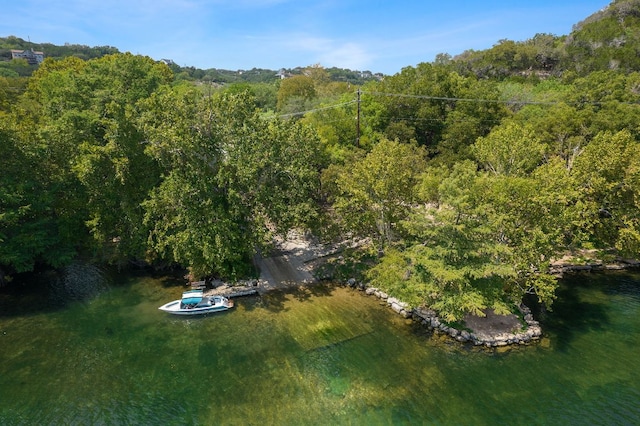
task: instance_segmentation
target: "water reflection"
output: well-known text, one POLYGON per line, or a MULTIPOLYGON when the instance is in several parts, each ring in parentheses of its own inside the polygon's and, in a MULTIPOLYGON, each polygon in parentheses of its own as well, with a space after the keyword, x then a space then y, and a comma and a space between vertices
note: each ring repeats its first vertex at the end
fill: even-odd
POLYGON ((102 270, 96 266, 89 264, 76 262, 69 265, 62 269, 56 279, 51 280, 49 298, 53 301, 62 304, 72 301, 89 301, 108 289, 108 282, 106 277, 102 270))

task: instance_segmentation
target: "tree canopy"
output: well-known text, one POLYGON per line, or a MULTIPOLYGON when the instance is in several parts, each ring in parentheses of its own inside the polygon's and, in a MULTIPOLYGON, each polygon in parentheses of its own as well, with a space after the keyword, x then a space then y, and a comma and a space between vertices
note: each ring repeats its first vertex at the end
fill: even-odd
MULTIPOLYGON (((185 68, 106 48, 46 60, 36 69, 8 60, 0 64, 0 265, 0 276, 32 270, 39 265, 57 268, 77 258, 122 266, 131 262, 185 267, 195 276, 237 277, 252 274, 252 256, 267 248, 274 237, 295 228, 313 231, 321 236, 370 241, 373 258, 365 275, 375 285, 412 304, 429 306, 450 322, 488 308, 507 313, 529 293, 551 307, 557 285, 550 264, 568 252, 589 250, 603 256, 640 257, 640 107, 640 69, 637 62, 637 0, 619 0, 577 25, 568 37, 540 34, 524 42, 502 40, 486 51, 468 51, 457 57, 439 54, 434 62, 407 67, 393 76, 365 78, 315 65, 264 77, 266 70, 226 73, 185 68)), ((1 39, 3 49, 21 40, 1 39)))

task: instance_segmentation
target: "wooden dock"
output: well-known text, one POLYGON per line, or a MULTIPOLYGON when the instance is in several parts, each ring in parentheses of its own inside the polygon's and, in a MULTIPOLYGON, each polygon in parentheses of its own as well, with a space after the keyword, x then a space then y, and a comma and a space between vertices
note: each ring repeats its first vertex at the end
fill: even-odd
POLYGON ((242 297, 247 296, 256 295, 259 293, 257 287, 241 286, 230 286, 222 285, 224 286, 217 287, 213 289, 207 289, 203 292, 205 296, 221 295, 230 298, 242 297))

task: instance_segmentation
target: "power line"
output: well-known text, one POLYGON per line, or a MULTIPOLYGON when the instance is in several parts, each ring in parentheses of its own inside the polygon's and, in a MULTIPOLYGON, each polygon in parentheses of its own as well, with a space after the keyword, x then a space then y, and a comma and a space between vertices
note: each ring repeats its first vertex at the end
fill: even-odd
MULTIPOLYGON (((360 141, 361 101, 361 95, 364 94, 375 96, 381 96, 429 100, 458 102, 492 103, 510 105, 536 105, 551 106, 563 104, 568 105, 601 105, 612 102, 629 105, 639 105, 640 103, 636 102, 602 101, 595 101, 591 102, 585 101, 574 102, 558 101, 540 101, 487 99, 421 95, 404 94, 400 93, 370 92, 366 92, 358 88, 356 92, 356 99, 350 101, 309 110, 278 115, 275 117, 282 118, 293 117, 341 107, 357 103, 356 132, 356 146, 358 146, 360 141)), ((407 117, 402 118, 396 117, 388 117, 395 121, 446 121, 441 118, 425 119, 427 118, 407 117)), ((485 120, 480 122, 490 122, 488 121, 500 122, 500 120, 485 120)))
POLYGON ((635 105, 639 105, 639 102, 604 101, 578 101, 574 102, 558 101, 538 101, 516 100, 485 99, 479 98, 469 98, 447 97, 439 96, 417 95, 395 93, 373 92, 360 92, 362 93, 376 96, 399 97, 419 99, 433 100, 469 102, 486 103, 501 103, 509 105, 557 105, 561 104, 572 105, 581 105, 585 104, 596 105, 602 105, 611 102, 615 102, 620 104, 635 105))
POLYGON ((276 117, 285 118, 303 115, 310 113, 331 109, 348 105, 355 103, 360 107, 361 95, 365 94, 377 96, 399 97, 431 100, 452 101, 470 102, 487 103, 500 103, 518 105, 556 105, 563 102, 553 102, 531 101, 518 100, 514 101, 492 99, 470 98, 447 97, 422 95, 415 95, 396 93, 372 92, 366 92, 359 89, 356 92, 357 98, 351 101, 313 109, 278 115, 276 117))
POLYGON ((361 92, 371 95, 394 97, 399 97, 419 99, 433 100, 469 102, 486 103, 522 104, 541 105, 553 105, 561 103, 559 102, 526 101, 519 100, 515 101, 509 100, 489 99, 473 98, 444 97, 440 96, 417 95, 394 93, 372 92, 361 92))
POLYGON ((336 104, 324 107, 317 108, 310 110, 284 114, 278 115, 276 116, 280 118, 294 117, 292 116, 306 115, 304 114, 311 113, 326 110, 335 108, 352 104, 358 102, 355 100, 351 100, 353 101, 343 102, 345 103, 336 104))

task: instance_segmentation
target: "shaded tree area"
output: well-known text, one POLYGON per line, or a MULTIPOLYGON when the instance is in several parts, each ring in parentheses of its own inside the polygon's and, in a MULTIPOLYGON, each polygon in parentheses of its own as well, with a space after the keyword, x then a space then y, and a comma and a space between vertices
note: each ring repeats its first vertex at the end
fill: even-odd
POLYGON ((3 165, 0 224, 0 264, 5 275, 28 271, 39 265, 59 267, 78 257, 123 267, 132 261, 183 265, 198 277, 210 275, 229 277, 248 273, 251 256, 276 234, 317 219, 315 198, 319 181, 319 144, 314 133, 300 123, 263 117, 250 91, 227 91, 208 96, 190 85, 176 84, 170 68, 145 57, 123 53, 85 61, 71 56, 62 60, 47 59, 30 78, 24 94, 3 93, 3 126, 0 133, 3 165))
POLYGON ((146 152, 159 162, 163 171, 163 179, 160 185, 152 190, 144 205, 146 210, 145 223, 151 226, 150 248, 160 256, 189 266, 195 276, 214 275, 228 277, 246 276, 250 272, 251 258, 256 251, 268 247, 274 234, 283 234, 296 225, 302 227, 314 219, 316 212, 315 202, 318 168, 318 143, 315 134, 295 122, 262 120, 246 95, 223 94, 205 99, 190 90, 180 94, 174 92, 160 93, 149 99, 143 121, 149 139, 146 152))

